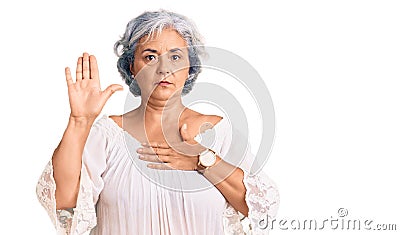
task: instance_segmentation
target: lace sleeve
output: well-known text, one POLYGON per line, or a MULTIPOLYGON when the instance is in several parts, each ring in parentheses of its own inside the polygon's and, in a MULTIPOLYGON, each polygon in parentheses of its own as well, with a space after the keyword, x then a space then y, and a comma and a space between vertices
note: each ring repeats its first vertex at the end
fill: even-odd
POLYGON ((90 179, 84 165, 83 166, 81 172, 80 188, 76 207, 69 210, 56 210, 55 192, 56 186, 53 176, 53 169, 51 161, 46 165, 45 169, 39 179, 36 189, 37 196, 39 201, 46 210, 58 234, 82 234, 87 231, 90 231, 96 224, 96 218, 91 183, 90 179))
POLYGON ((245 199, 249 210, 247 219, 248 219, 247 223, 249 223, 249 230, 253 232, 250 234, 268 234, 269 226, 266 226, 268 222, 275 218, 278 210, 279 204, 279 193, 277 188, 275 184, 266 174, 260 173, 256 175, 247 175, 246 172, 243 181, 246 188, 246 194, 245 199))
POLYGON ((264 234, 268 234, 269 228, 267 225, 268 221, 272 221, 276 216, 279 205, 279 192, 274 182, 265 174, 261 173, 251 176, 245 173, 243 181, 246 188, 245 200, 248 207, 249 208, 248 217, 245 217, 237 211, 227 202, 223 217, 225 234, 249 234, 253 235, 264 234))
POLYGON ((245 153, 241 155, 242 151, 237 146, 247 143, 247 139, 242 136, 240 132, 239 132, 230 125, 224 126, 223 139, 221 149, 221 155, 225 161, 237 166, 244 171, 244 175, 243 182, 246 189, 245 200, 249 209, 248 216, 245 217, 237 211, 227 202, 223 217, 225 234, 250 234, 254 235, 259 234, 268 234, 269 227, 265 225, 267 222, 272 220, 276 216, 279 205, 279 195, 278 190, 274 182, 263 172, 253 175, 248 174, 255 160, 255 156, 251 153, 251 149, 248 142, 245 153), (237 136, 235 140, 231 139, 233 135, 237 136))
POLYGON ((76 235, 83 234, 96 226, 97 219, 96 218, 95 205, 104 184, 100 175, 104 171, 106 164, 107 140, 100 130, 101 122, 105 122, 100 120, 92 127, 85 146, 82 158, 82 165, 80 179, 80 186, 76 206, 77 207, 66 210, 57 210, 55 197, 56 185, 53 175, 53 168, 52 161, 50 160, 39 179, 36 189, 36 193, 39 201, 47 212, 58 234, 71 234, 76 235))

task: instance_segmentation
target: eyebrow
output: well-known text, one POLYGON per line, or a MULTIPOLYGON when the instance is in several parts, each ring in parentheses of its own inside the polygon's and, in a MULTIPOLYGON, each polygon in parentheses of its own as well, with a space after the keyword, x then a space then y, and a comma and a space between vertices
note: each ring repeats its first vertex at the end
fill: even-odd
POLYGON ((181 52, 183 51, 179 48, 174 48, 168 51, 173 52, 179 51, 181 52))
MULTIPOLYGON (((147 48, 143 50, 142 53, 146 52, 157 53, 158 51, 154 49, 148 48, 147 48)), ((182 52, 183 51, 179 48, 172 48, 174 49, 170 49, 169 52, 174 52, 178 51, 182 52)))
POLYGON ((148 48, 145 49, 141 52, 143 53, 148 51, 153 53, 157 53, 157 50, 148 48))

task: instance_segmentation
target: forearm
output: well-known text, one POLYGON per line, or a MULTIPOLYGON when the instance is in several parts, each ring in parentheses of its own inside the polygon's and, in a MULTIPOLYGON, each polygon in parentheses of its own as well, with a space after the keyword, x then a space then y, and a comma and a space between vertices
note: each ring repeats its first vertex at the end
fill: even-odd
POLYGON ((53 173, 56 184, 56 191, 55 193, 57 209, 62 209, 75 207, 78 193, 79 190, 80 174, 83 150, 92 125, 94 120, 84 119, 78 119, 70 118, 68 124, 61 141, 55 150, 52 158, 53 168, 53 173))
POLYGON ((223 194, 226 199, 233 207, 247 217, 248 211, 248 207, 245 200, 246 189, 243 182, 244 173, 241 169, 230 164, 224 161, 219 157, 217 157, 217 161, 215 165, 204 171, 204 175, 210 182, 214 184, 217 189, 223 194))

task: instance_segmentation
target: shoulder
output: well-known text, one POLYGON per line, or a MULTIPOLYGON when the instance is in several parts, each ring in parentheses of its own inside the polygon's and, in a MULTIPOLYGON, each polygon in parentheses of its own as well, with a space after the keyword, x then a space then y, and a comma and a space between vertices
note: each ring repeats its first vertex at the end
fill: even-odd
POLYGON ((201 114, 203 113, 198 112, 188 108, 186 108, 184 117, 182 119, 183 122, 187 122, 195 124, 204 123, 209 123, 213 126, 223 119, 221 116, 215 115, 201 114))
POLYGON ((111 116, 104 114, 104 115, 98 118, 97 119, 93 125, 91 129, 92 136, 93 135, 101 135, 105 137, 115 137, 120 131, 118 121, 121 122, 122 124, 122 118, 118 119, 118 115, 111 116))
POLYGON ((216 125, 221 121, 222 121, 223 117, 217 115, 213 115, 203 114, 193 110, 189 109, 186 110, 186 114, 182 119, 182 124, 185 123, 188 125, 189 132, 193 131, 195 136, 199 132, 201 133, 207 130, 212 128, 216 125))
POLYGON ((110 115, 109 118, 113 120, 118 126, 122 128, 122 115, 110 115))

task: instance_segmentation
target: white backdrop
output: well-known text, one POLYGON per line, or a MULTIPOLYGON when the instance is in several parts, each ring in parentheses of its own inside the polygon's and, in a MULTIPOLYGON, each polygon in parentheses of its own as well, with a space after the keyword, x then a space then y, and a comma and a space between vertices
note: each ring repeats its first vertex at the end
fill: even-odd
MULTIPOLYGON (((399 107, 400 95, 400 2, 393 1, 268 1, 263 4, 256 2, 207 1, 166 3, 162 1, 108 1, 104 3, 97 1, 25 1, 0 2, 1 41, 0 46, 1 70, 1 158, 1 234, 53 234, 54 230, 48 217, 37 201, 35 191, 37 179, 59 141, 67 122, 69 110, 64 74, 64 66, 75 67, 75 60, 84 50, 98 57, 103 88, 112 83, 122 83, 115 66, 117 57, 113 54, 113 44, 123 32, 128 21, 144 11, 163 8, 187 15, 195 21, 206 40, 207 45, 220 47, 240 55, 254 66, 265 80, 272 97, 276 113, 276 138, 269 160, 264 169, 280 188, 281 202, 278 219, 316 219, 320 221, 336 217, 338 208, 346 208, 350 214, 345 218, 374 220, 378 223, 398 223, 399 230, 400 193, 398 185, 400 160, 400 111, 399 107)), ((110 114, 121 114, 127 90, 125 85, 125 91, 115 94, 106 105, 104 112, 110 114)), ((276 230, 271 234, 309 234, 311 231, 276 230)), ((326 229, 315 233, 334 234, 334 230, 326 229)), ((363 234, 363 231, 348 231, 349 234, 363 234)), ((368 234, 387 234, 384 232, 368 231, 368 234)), ((251 126, 254 134, 258 127, 251 126)), ((253 145, 258 141, 254 136, 253 145)))

